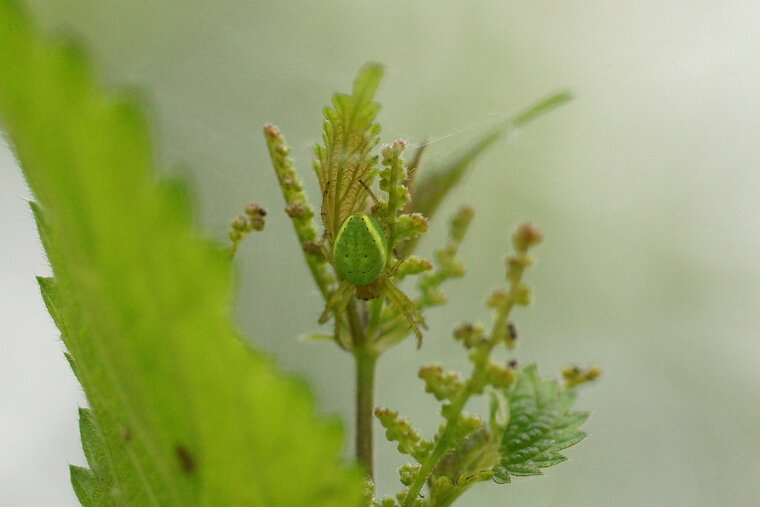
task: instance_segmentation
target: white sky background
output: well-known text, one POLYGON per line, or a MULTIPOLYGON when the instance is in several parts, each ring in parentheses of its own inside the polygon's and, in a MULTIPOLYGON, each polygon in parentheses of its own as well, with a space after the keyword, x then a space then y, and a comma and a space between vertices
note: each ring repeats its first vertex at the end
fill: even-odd
MULTIPOLYGON (((481 485, 457 505, 625 505, 754 506, 760 493, 760 351, 760 94, 760 3, 755 1, 475 2, 353 2, 349 11, 340 11, 336 2, 219 3, 85 2, 34 2, 48 27, 70 26, 89 41, 109 82, 140 84, 154 108, 162 159, 167 166, 181 163, 198 190, 202 223, 210 235, 222 238, 227 220, 252 198, 272 209, 265 235, 243 246, 241 257, 241 326, 288 370, 301 373, 313 383, 321 408, 349 416, 351 395, 349 362, 336 351, 296 342, 295 335, 314 330, 319 308, 299 259, 257 131, 266 120, 279 123, 292 143, 305 180, 309 145, 318 138, 320 108, 334 88, 345 89, 359 64, 372 58, 385 63, 389 71, 380 94, 385 141, 401 136, 436 139, 427 154, 434 162, 494 121, 555 89, 571 88, 578 99, 486 156, 440 217, 460 202, 477 203, 476 220, 463 250, 469 278, 451 285, 451 309, 431 313, 431 332, 421 353, 406 343, 381 362, 379 401, 402 411, 428 432, 436 426, 435 409, 414 374, 420 362, 442 361, 450 368, 465 368, 464 356, 448 339, 448 330, 469 314, 486 318, 479 301, 501 278, 501 258, 509 228, 527 216, 545 228, 547 238, 531 280, 538 294, 536 306, 515 316, 522 335, 520 360, 536 360, 546 375, 570 361, 595 361, 606 371, 603 381, 582 393, 581 408, 592 411, 589 439, 567 452, 572 461, 508 486, 481 485), (305 300, 294 315, 266 320, 294 300, 305 300)), ((49 273, 24 199, 30 197, 4 146, 0 158, 0 505, 76 505, 69 486, 67 463, 81 464, 75 412, 83 397, 62 356, 60 343, 38 295, 34 275, 49 273)), ((378 438, 379 486, 385 494, 397 490, 395 450, 378 438)))

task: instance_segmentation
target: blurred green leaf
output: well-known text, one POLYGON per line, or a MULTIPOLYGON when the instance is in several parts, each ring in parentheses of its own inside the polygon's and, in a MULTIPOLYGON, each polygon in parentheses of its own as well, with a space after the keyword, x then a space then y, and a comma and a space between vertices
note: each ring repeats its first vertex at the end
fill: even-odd
POLYGON ((509 421, 504 431, 501 447, 502 458, 500 463, 494 470, 494 477, 501 482, 510 482, 510 476, 541 475, 540 469, 555 465, 567 460, 558 452, 581 441, 587 435, 577 429, 588 417, 587 413, 569 411, 575 400, 575 392, 571 390, 562 390, 555 379, 541 379, 534 364, 521 369, 517 383, 506 393, 509 407, 509 421))
MULTIPOLYGON (((103 437, 91 410, 79 408, 79 426, 83 450, 88 463, 91 468, 91 477, 87 477, 91 486, 96 486, 95 490, 91 487, 86 489, 100 492, 99 497, 110 500, 108 504, 123 505, 122 498, 116 498, 120 489, 114 482, 111 460, 107 449, 103 444, 103 437)), ((77 490, 77 495, 82 503, 86 505, 81 493, 77 490)), ((131 435, 125 433, 121 439, 128 439, 131 435)), ((72 470, 72 481, 76 490, 75 478, 72 470)), ((93 501, 93 505, 99 505, 103 503, 93 501)), ((87 497, 91 498, 94 496, 88 494, 87 497)), ((82 472, 83 477, 88 475, 82 472)))
POLYGON ((92 410, 79 413, 84 448, 91 470, 71 467, 72 484, 84 505, 357 505, 363 488, 357 470, 340 464, 343 434, 338 424, 315 417, 310 395, 302 384, 278 376, 270 362, 244 346, 230 318, 230 264, 221 248, 197 237, 192 229, 186 190, 176 183, 155 180, 149 132, 139 108, 129 101, 104 94, 96 84, 82 54, 68 45, 54 45, 42 39, 12 0, 0 0, 0 116, 38 205, 33 207, 56 280, 40 280, 43 296, 59 329, 92 410))
MULTIPOLYGON (((422 171, 413 196, 412 209, 430 218, 434 215, 440 205, 448 194, 461 180, 474 161, 499 140, 507 136, 513 129, 522 127, 542 115, 571 100, 572 96, 569 92, 563 91, 542 100, 524 110, 500 125, 490 130, 474 141, 470 147, 461 153, 444 162, 441 166, 422 171)), ((412 252, 415 242, 408 242, 405 246, 405 252, 412 252)))
POLYGON ((86 468, 71 465, 70 470, 71 480, 73 488, 81 504, 85 507, 102 507, 122 504, 115 503, 106 484, 100 481, 92 471, 86 468))

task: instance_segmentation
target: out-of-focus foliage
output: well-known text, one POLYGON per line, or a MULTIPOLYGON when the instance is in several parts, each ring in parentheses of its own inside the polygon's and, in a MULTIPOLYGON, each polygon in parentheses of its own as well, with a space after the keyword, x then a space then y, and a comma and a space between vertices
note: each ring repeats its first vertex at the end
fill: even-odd
POLYGON ((82 53, 69 45, 55 45, 43 40, 12 1, 0 0, 0 116, 37 202, 33 207, 41 236, 56 278, 41 280, 42 294, 61 332, 74 369, 92 408, 80 413, 83 446, 91 469, 72 467, 72 483, 81 502, 86 505, 355 505, 362 487, 357 472, 338 463, 343 434, 337 424, 315 418, 310 396, 302 385, 278 376, 269 362, 242 344, 230 318, 229 256, 219 247, 197 237, 192 229, 186 193, 175 181, 155 180, 148 130, 138 107, 131 100, 104 94, 92 77, 82 53))

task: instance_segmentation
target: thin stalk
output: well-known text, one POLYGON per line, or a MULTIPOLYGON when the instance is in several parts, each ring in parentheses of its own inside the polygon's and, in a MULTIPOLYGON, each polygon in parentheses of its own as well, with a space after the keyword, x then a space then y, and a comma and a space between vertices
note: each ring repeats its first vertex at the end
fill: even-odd
MULTIPOLYGON (((473 374, 463 390, 452 400, 451 405, 450 415, 447 419, 446 426, 431 453, 425 460, 411 485, 401 507, 409 507, 413 505, 415 499, 419 493, 435 467, 446 452, 450 450, 453 443, 452 439, 455 429, 455 422, 458 418, 467 402, 468 402, 474 391, 471 386, 482 381, 481 376, 485 374, 485 370, 477 369, 473 374)), ((490 354, 495 342, 492 340, 488 347, 486 356, 490 354)))
POLYGON ((451 401, 450 410, 447 410, 445 427, 432 452, 424 461, 414 479, 403 502, 401 507, 411 507, 420 491, 428 479, 434 468, 446 452, 450 450, 454 442, 451 441, 456 427, 456 422, 469 399, 476 391, 482 391, 482 387, 487 375, 486 366, 493 348, 502 341, 500 337, 507 324, 509 315, 518 300, 520 295, 518 289, 521 285, 523 273, 530 261, 526 254, 529 248, 541 241, 541 235, 539 231, 529 224, 523 224, 513 236, 513 242, 519 256, 509 258, 507 279, 510 283, 510 291, 506 299, 497 310, 490 336, 480 354, 480 359, 476 361, 471 375, 464 387, 451 401))
POLYGON ((354 354, 356 365, 356 437, 355 441, 357 461, 369 478, 373 479, 373 428, 374 384, 377 354, 365 348, 361 350, 355 350, 354 354))
POLYGON ((355 444, 356 459, 368 477, 373 479, 373 430, 374 382, 376 365, 378 354, 370 344, 364 327, 360 321, 355 301, 352 300, 347 307, 347 313, 352 339, 352 349, 355 360, 356 379, 355 418, 356 429, 355 444))

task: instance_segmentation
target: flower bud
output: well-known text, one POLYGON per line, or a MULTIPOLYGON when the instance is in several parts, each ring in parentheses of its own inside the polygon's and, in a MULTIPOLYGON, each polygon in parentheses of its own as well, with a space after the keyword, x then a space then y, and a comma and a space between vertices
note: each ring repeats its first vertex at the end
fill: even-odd
POLYGON ((425 388, 426 392, 433 394, 439 401, 452 398, 456 394, 465 386, 459 374, 455 372, 444 372, 442 365, 421 366, 417 374, 425 383, 425 388))
POLYGON ((543 240, 543 236, 540 230, 533 224, 529 222, 527 222, 520 225, 512 237, 514 248, 520 252, 526 252, 530 247, 538 244, 543 240))
POLYGON ((491 293, 488 297, 485 302, 486 306, 497 311, 505 307, 509 303, 510 299, 510 295, 506 292, 502 290, 498 289, 491 293))
POLYGON ((601 371, 598 367, 594 366, 584 369, 578 366, 568 366, 562 370, 562 375, 565 381, 565 387, 570 389, 582 384, 593 381, 601 375, 601 371))
POLYGON ((397 449, 404 454, 414 454, 417 443, 421 440, 420 435, 417 430, 411 427, 409 421, 405 418, 400 416, 396 411, 383 407, 376 407, 374 413, 383 427, 386 429, 386 438, 391 441, 396 441, 398 444, 397 449))
POLYGON ((236 231, 247 232, 248 228, 248 223, 246 219, 242 215, 234 218, 231 222, 231 228, 236 231))

